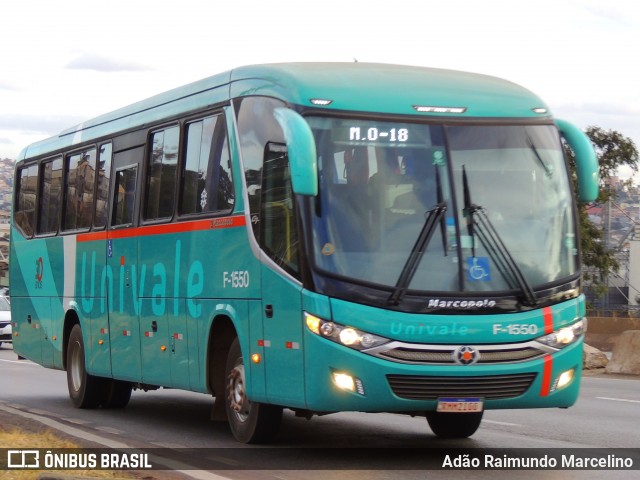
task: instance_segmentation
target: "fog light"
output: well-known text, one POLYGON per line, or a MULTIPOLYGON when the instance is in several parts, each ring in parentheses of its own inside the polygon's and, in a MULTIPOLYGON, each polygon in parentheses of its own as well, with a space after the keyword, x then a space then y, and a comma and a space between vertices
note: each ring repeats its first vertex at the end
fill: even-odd
POLYGON ((557 384, 557 389, 563 388, 563 387, 567 385, 573 380, 574 376, 574 369, 571 369, 564 372, 558 377, 557 384))
POLYGON ((353 377, 345 373, 333 372, 333 380, 336 386, 341 389, 350 391, 355 392, 355 381, 353 377))

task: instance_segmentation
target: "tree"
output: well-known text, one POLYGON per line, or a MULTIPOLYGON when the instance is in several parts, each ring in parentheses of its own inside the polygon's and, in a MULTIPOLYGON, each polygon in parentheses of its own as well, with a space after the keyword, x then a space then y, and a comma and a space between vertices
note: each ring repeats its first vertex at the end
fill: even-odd
MULTIPOLYGON (((615 130, 607 130, 594 126, 589 126, 585 132, 592 142, 595 148, 599 165, 600 185, 599 196, 595 203, 604 204, 611 198, 615 198, 616 192, 610 187, 609 182, 610 177, 614 176, 620 167, 630 167, 634 173, 638 171, 638 151, 633 141, 615 130)), ((617 272, 619 264, 615 257, 615 252, 605 244, 603 231, 589 219, 587 212, 588 205, 582 204, 579 209, 579 216, 582 257, 582 263, 585 267, 584 279, 599 297, 606 292, 606 280, 611 273, 617 272)), ((574 153, 569 150, 567 152, 571 168, 575 169, 574 153)), ((574 187, 576 182, 574 173, 574 187)))

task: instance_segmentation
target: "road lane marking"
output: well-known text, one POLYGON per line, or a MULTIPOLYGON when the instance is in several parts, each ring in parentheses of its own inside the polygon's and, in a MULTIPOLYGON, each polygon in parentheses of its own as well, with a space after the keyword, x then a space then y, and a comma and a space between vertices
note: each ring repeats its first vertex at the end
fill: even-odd
POLYGON ((27 411, 33 414, 41 416, 56 417, 54 413, 47 411, 39 409, 33 408, 27 408, 27 411))
POLYGON ((154 445, 161 448, 175 449, 188 448, 190 448, 182 444, 173 443, 167 442, 152 442, 150 443, 154 445))
POLYGON ((484 418, 483 423, 487 423, 504 426, 518 427, 522 427, 522 425, 520 424, 510 423, 485 419, 484 418))
POLYGON ((21 416, 38 422, 60 431, 64 432, 82 439, 112 448, 129 448, 129 445, 124 443, 103 438, 99 436, 59 422, 48 417, 25 411, 16 409, 0 403, 0 409, 12 414, 21 416))
MULTIPOLYGON (((76 424, 81 425, 86 425, 90 423, 91 422, 79 419, 66 417, 64 417, 61 419, 67 422, 76 424)), ((38 413, 31 410, 29 410, 33 413, 38 413)))
POLYGON ((631 403, 635 403, 640 404, 640 400, 622 399, 618 398, 604 397, 595 397, 596 399, 612 401, 625 402, 631 403))
POLYGON ((40 366, 28 360, 12 360, 0 359, 0 362, 11 363, 16 364, 27 365, 36 366, 40 366))
POLYGON ((106 426, 96 426, 95 429, 103 432, 118 435, 124 434, 125 432, 121 430, 114 428, 106 426))

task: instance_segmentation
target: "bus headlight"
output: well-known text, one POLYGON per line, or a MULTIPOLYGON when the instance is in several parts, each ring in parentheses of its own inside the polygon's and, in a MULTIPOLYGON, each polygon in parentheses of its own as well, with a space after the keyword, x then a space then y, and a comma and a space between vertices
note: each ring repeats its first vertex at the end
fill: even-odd
POLYGON ((361 337, 355 329, 348 327, 341 330, 339 334, 339 338, 340 342, 344 345, 349 346, 353 345, 359 342, 361 337))
POLYGON ((551 333, 536 339, 539 342, 551 347, 559 349, 563 348, 573 343, 581 337, 585 333, 586 327, 585 319, 582 319, 570 325, 559 329, 551 333))
POLYGON ((315 334, 328 339, 345 346, 358 350, 367 349, 381 345, 390 341, 389 339, 377 335, 362 331, 353 327, 341 325, 334 322, 324 320, 306 312, 304 314, 306 324, 308 329, 315 334))

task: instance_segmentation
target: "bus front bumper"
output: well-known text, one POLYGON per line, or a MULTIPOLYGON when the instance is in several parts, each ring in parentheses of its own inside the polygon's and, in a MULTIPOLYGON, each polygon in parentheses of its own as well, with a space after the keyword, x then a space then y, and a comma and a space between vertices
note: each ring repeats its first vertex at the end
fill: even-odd
POLYGON ((377 412, 418 412, 435 411, 440 398, 481 398, 485 409, 497 409, 569 407, 574 404, 578 396, 582 365, 583 338, 557 352, 534 360, 516 363, 487 365, 422 365, 399 363, 372 356, 327 340, 307 331, 305 335, 305 364, 306 403, 309 410, 319 412, 350 411, 377 412))

